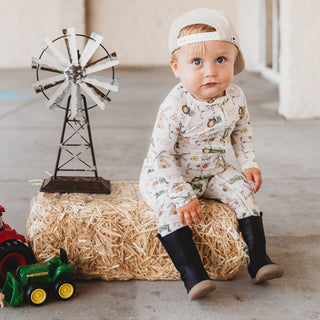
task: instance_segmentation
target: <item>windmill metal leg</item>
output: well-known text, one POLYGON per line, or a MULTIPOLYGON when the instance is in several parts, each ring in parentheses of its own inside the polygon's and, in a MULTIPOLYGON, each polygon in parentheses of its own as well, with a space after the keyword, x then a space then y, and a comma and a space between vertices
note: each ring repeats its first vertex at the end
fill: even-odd
POLYGON ((95 157, 93 144, 92 139, 90 124, 88 111, 87 106, 86 99, 82 94, 82 98, 83 100, 85 113, 86 117, 86 121, 88 133, 89 140, 90 146, 91 151, 92 161, 94 168, 95 178, 98 179, 98 176, 96 162, 95 157))
POLYGON ((59 148, 56 162, 54 174, 53 179, 56 179, 57 177, 57 173, 60 160, 61 154, 62 144, 63 144, 65 132, 67 121, 70 108, 70 103, 71 95, 68 99, 67 107, 66 110, 65 115, 64 122, 61 135, 59 148))

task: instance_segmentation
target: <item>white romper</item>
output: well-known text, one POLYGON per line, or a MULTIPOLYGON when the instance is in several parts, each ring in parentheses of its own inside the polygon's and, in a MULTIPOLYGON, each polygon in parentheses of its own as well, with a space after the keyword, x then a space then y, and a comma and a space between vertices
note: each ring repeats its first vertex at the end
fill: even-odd
POLYGON ((140 179, 140 191, 145 200, 154 209, 157 219, 159 233, 164 236, 184 226, 180 222, 176 209, 187 204, 197 196, 215 199, 227 204, 235 211, 238 219, 254 215, 259 215, 259 210, 254 198, 251 186, 246 182, 242 173, 226 162, 225 155, 232 146, 242 172, 248 168, 257 167, 252 140, 252 133, 245 95, 238 86, 231 84, 226 90, 226 95, 209 102, 196 100, 179 82, 168 95, 161 105, 156 120, 148 153, 142 167, 140 179))

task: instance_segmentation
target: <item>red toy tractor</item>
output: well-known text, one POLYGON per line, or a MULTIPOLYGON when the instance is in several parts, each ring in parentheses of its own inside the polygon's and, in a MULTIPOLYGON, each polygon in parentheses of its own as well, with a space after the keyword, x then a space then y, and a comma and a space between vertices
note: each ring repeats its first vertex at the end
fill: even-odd
POLYGON ((15 275, 17 267, 28 264, 32 264, 36 262, 34 255, 26 240, 24 236, 18 233, 8 225, 2 222, 2 215, 5 210, 0 204, 0 287, 2 287, 6 279, 7 273, 8 271, 15 275))

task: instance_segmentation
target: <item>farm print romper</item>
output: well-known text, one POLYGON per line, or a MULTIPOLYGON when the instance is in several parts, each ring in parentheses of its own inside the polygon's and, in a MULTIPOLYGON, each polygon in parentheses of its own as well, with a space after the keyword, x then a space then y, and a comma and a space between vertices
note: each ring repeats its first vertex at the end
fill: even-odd
POLYGON ((215 199, 227 204, 234 210, 238 219, 256 215, 260 212, 254 198, 252 189, 241 172, 226 162, 225 156, 228 149, 232 146, 242 172, 249 168, 258 167, 255 158, 252 141, 252 133, 245 95, 238 86, 231 84, 226 90, 225 96, 217 98, 210 102, 196 100, 179 82, 168 95, 161 105, 157 117, 148 153, 143 165, 140 180, 140 190, 144 199, 155 212, 157 218, 158 230, 162 237, 184 226, 180 222, 176 209, 185 205, 191 201, 197 196, 215 199))

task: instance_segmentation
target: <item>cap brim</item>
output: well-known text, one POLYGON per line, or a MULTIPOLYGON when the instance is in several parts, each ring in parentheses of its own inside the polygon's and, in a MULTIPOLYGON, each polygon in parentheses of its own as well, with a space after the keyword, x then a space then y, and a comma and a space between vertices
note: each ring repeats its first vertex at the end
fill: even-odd
POLYGON ((238 50, 238 52, 234 66, 234 75, 238 74, 244 70, 245 68, 245 63, 243 55, 241 51, 242 50, 238 50))

